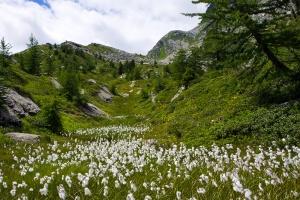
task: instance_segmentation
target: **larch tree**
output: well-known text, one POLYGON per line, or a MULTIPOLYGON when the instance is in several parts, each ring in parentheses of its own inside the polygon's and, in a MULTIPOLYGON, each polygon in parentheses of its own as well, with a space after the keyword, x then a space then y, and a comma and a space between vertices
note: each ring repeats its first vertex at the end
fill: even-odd
MULTIPOLYGON (((250 59, 254 59, 260 57, 266 57, 278 70, 287 71, 291 70, 284 61, 286 58, 280 53, 286 51, 292 51, 296 52, 300 49, 299 28, 299 21, 292 16, 290 0, 277 0, 273 1, 257 0, 233 0, 229 1, 219 0, 196 0, 191 2, 196 4, 201 3, 205 3, 212 5, 209 12, 203 13, 186 14, 189 16, 198 16, 208 24, 208 31, 207 38, 204 39, 204 44, 208 42, 213 47, 209 49, 219 63, 230 60, 232 61, 249 62, 250 59)), ((294 61, 296 56, 288 59, 294 61)))
POLYGON ((7 60, 7 59, 11 54, 10 49, 12 48, 11 44, 7 43, 4 38, 2 38, 0 46, 1 62, 1 66, 4 67, 8 67, 9 63, 7 60))
POLYGON ((40 74, 40 61, 41 61, 40 57, 40 53, 38 47, 38 42, 36 38, 35 38, 32 33, 29 38, 29 43, 27 44, 28 50, 28 51, 26 54, 26 70, 31 74, 40 74))

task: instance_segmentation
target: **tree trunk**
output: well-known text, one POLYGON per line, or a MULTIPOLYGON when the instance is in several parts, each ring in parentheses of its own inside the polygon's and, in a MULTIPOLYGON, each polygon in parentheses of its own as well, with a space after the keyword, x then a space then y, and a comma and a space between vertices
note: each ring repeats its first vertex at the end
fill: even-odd
POLYGON ((261 46, 263 51, 267 56, 270 61, 279 69, 282 71, 290 71, 290 69, 283 64, 274 54, 269 48, 267 44, 263 43, 262 40, 261 35, 259 33, 252 29, 251 31, 258 44, 259 45, 261 46))

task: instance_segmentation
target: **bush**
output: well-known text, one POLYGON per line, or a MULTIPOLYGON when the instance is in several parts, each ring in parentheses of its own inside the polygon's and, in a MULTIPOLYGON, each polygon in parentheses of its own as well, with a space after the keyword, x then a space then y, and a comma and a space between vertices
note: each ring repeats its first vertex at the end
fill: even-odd
POLYGON ((268 145, 274 140, 280 140, 283 138, 289 138, 289 143, 295 145, 299 144, 300 140, 300 114, 299 103, 295 103, 287 106, 282 105, 269 108, 260 108, 253 112, 240 113, 237 115, 230 118, 226 121, 218 123, 216 123, 210 128, 209 132, 215 135, 216 139, 220 139, 227 138, 234 136, 254 136, 258 139, 264 144, 268 145))
POLYGON ((113 84, 112 83, 110 87, 110 91, 113 95, 117 95, 116 86, 116 84, 114 83, 113 84))
POLYGON ((143 89, 141 90, 141 94, 140 94, 143 101, 147 100, 150 96, 149 96, 148 92, 143 89))

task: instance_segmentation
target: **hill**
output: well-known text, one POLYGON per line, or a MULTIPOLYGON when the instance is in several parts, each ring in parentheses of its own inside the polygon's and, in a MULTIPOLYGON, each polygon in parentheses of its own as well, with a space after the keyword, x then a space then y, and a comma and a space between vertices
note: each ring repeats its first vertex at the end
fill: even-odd
POLYGON ((187 49, 192 47, 193 46, 201 46, 201 43, 203 38, 206 32, 202 29, 206 26, 202 24, 198 26, 187 32, 178 30, 170 32, 160 39, 154 47, 148 52, 147 56, 153 59, 161 61, 159 62, 165 64, 166 64, 170 63, 179 49, 187 49))

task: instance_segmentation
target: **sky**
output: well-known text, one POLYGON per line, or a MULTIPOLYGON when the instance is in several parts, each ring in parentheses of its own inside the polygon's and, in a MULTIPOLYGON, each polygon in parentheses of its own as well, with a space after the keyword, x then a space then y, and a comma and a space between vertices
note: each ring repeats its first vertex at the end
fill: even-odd
POLYGON ((40 44, 51 43, 59 44, 68 40, 84 45, 95 43, 106 45, 132 53, 136 53, 146 55, 149 50, 165 35, 170 31, 175 30, 180 30, 187 31, 192 29, 197 26, 200 21, 197 17, 192 18, 183 15, 180 13, 194 13, 205 12, 207 6, 203 4, 192 4, 191 0, 0 0, 0 37, 12 45, 11 51, 14 53, 22 51, 27 48, 26 44, 31 33, 33 34, 40 44))

